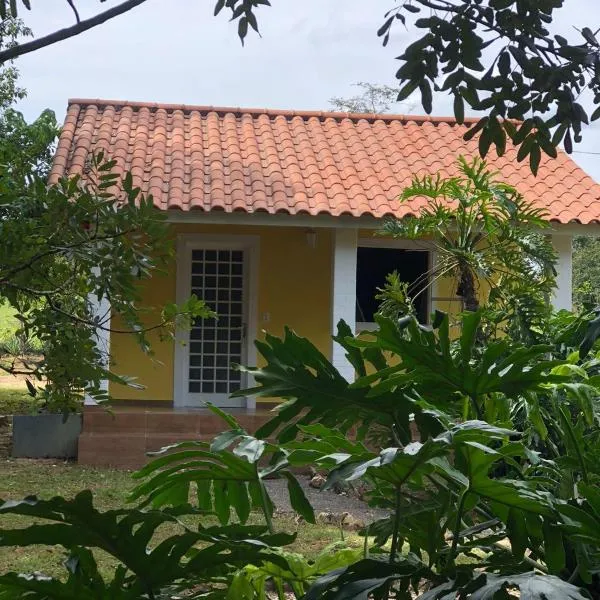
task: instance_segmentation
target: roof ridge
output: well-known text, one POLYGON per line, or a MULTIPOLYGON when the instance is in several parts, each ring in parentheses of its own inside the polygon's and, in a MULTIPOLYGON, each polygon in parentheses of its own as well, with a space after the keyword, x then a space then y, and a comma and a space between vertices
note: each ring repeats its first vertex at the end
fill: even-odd
MULTIPOLYGON (((198 112, 205 113, 214 112, 221 114, 249 115, 254 116, 266 115, 271 117, 282 116, 288 118, 299 117, 307 119, 311 118, 343 120, 341 119, 380 121, 411 121, 421 123, 429 122, 434 123, 445 123, 454 125, 458 124, 456 118, 451 116, 440 116, 401 114, 355 113, 336 111, 319 111, 283 109, 253 108, 180 104, 136 101, 82 98, 72 98, 68 100, 68 106, 76 105, 104 107, 108 106, 142 108, 171 111, 180 110, 184 112, 198 112)), ((464 124, 474 124, 480 120, 476 117, 465 117, 464 124)))

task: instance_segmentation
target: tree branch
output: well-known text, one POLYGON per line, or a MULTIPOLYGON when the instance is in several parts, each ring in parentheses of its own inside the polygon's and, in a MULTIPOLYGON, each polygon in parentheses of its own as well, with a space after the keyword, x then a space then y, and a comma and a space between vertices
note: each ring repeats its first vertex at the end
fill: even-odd
POLYGON ((29 53, 75 36, 104 23, 144 3, 147 0, 127 0, 114 7, 83 21, 79 21, 74 25, 57 31, 29 42, 10 47, 0 52, 0 64, 25 54, 29 53))
POLYGON ((76 7, 73 0, 67 0, 67 2, 72 9, 74 13, 76 20, 76 21, 78 24, 82 22, 81 21, 80 16, 76 7))
POLYGON ((116 239, 137 231, 137 229, 128 229, 112 234, 99 236, 95 235, 77 242, 63 246, 56 246, 46 251, 38 253, 22 264, 7 272, 0 271, 0 285, 9 285, 8 279, 27 269, 31 269, 35 263, 45 258, 66 253, 88 245, 92 245, 96 242, 101 241, 115 240, 116 239))

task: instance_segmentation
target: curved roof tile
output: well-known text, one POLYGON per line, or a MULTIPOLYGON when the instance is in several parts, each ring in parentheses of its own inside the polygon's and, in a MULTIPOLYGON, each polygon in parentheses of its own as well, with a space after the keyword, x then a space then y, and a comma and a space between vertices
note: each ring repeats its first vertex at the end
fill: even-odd
MULTIPOLYGON (((423 175, 439 170, 442 176, 456 175, 456 155, 477 156, 477 141, 464 142, 463 134, 478 119, 469 119, 461 126, 452 118, 391 115, 356 114, 192 106, 119 101, 70 99, 65 124, 58 144, 50 181, 81 171, 90 152, 100 150, 117 159, 116 171, 131 169, 142 192, 154 194, 154 202, 160 209, 285 212, 290 214, 374 216, 418 214, 422 200, 399 204, 397 197, 402 187, 408 185, 413 174, 423 175)), ((517 163, 515 148, 509 147, 502 158, 491 152, 488 160, 502 179, 515 185, 526 198, 548 211, 548 219, 559 223, 580 222, 584 224, 600 222, 600 187, 562 151, 556 160, 543 157, 537 177, 532 176, 527 163, 517 163)))

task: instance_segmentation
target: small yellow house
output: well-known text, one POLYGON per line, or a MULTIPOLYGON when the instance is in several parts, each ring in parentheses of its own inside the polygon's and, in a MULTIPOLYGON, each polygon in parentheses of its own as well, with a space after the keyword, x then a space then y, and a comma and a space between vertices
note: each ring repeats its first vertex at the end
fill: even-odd
MULTIPOLYGON (((143 287, 144 304, 159 308, 166 302, 181 301, 194 292, 218 312, 219 320, 202 320, 189 331, 179 332, 179 344, 155 341, 155 359, 147 358, 126 335, 99 340, 108 349, 118 372, 137 377, 144 391, 111 385, 110 395, 133 409, 144 406, 145 421, 129 437, 139 436, 135 452, 99 436, 116 425, 93 428, 89 416, 84 426, 85 461, 102 464, 107 454, 129 456, 180 435, 192 412, 207 400, 236 411, 255 412, 254 399, 230 399, 230 393, 246 385, 241 374, 228 368, 231 363, 255 364, 257 357, 252 341, 265 331, 280 335, 286 325, 313 341, 348 379, 354 376, 342 350, 331 343, 331 333, 341 317, 356 329, 370 328, 376 308, 375 291, 393 269, 409 282, 426 273, 435 257, 429 244, 373 237, 385 217, 418 214, 424 199, 401 205, 396 199, 415 174, 454 175, 458 155, 476 156, 477 142, 465 142, 462 137, 472 121, 459 125, 451 118, 227 108, 77 99, 70 101, 50 179, 83 172, 89 154, 102 149, 116 161, 119 172, 132 171, 134 185, 151 195, 157 208, 165 211, 177 245, 177 257, 167 275, 155 278, 143 287), (183 409, 181 428, 163 427, 168 409, 183 409), (162 437, 148 443, 149 430, 162 437), (89 445, 96 431, 96 446, 89 445)), ((535 178, 526 163, 516 162, 516 153, 511 147, 503 157, 489 156, 489 161, 503 180, 515 186, 529 200, 546 209, 553 224, 553 238, 559 257, 555 307, 571 308, 571 242, 573 234, 600 232, 600 187, 561 151, 557 160, 544 159, 535 178)), ((441 281, 422 299, 419 309, 424 318, 434 308, 457 310, 462 306, 451 282, 441 281)), ((202 432, 201 417, 193 432, 202 432)))

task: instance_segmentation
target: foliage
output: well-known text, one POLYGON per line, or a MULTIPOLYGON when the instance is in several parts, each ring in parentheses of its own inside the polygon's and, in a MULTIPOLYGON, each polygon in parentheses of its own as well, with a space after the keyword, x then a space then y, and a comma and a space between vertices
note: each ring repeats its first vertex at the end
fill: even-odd
POLYGON ((387 221, 382 232, 404 239, 430 238, 438 258, 432 270, 412 294, 422 293, 423 289, 441 277, 454 277, 457 281, 457 295, 462 297, 466 310, 477 310, 479 306, 477 283, 482 280, 490 287, 489 303, 495 303, 507 311, 510 307, 508 302, 525 290, 530 297, 534 288, 544 304, 554 284, 554 269, 555 253, 548 238, 535 230, 547 228, 543 210, 536 208, 522 197, 513 187, 497 181, 494 173, 488 170, 485 162, 475 158, 470 164, 462 156, 459 160, 459 176, 443 179, 439 176, 415 177, 411 185, 403 191, 400 201, 405 202, 417 197, 425 197, 429 201, 418 216, 387 221))
MULTIPOLYGON (((196 585, 222 584, 240 567, 268 559, 276 564, 279 558, 270 548, 291 542, 294 537, 284 534, 268 534, 264 527, 232 525, 225 527, 200 527, 196 532, 183 525, 179 518, 193 510, 184 508, 147 511, 124 509, 101 512, 94 508, 91 493, 86 491, 69 500, 58 497, 46 501, 30 497, 22 501, 6 501, 0 505, 0 515, 15 514, 44 520, 25 529, 3 530, 0 545, 5 546, 42 544, 63 546, 70 554, 66 562, 68 579, 63 581, 36 574, 26 576, 10 573, 0 576, 0 598, 54 598, 125 599, 154 598, 161 589, 183 579, 196 585), (106 583, 97 569, 95 558, 90 549, 101 549, 118 561, 112 581, 106 583), (177 523, 182 531, 152 546, 157 529, 167 523, 177 523)), ((225 597, 226 589, 213 593, 212 598, 225 597)))
MULTIPOLYGON (((360 94, 350 97, 333 97, 328 101, 334 110, 352 113, 372 113, 376 114, 387 113, 395 102, 398 94, 398 88, 387 85, 375 84, 367 82, 360 82, 353 85, 361 90, 360 94)), ((407 112, 410 112, 415 106, 409 105, 407 112)))
MULTIPOLYGON (((0 112, 8 109, 15 100, 22 99, 26 96, 26 91, 18 85, 18 70, 11 62, 3 63, 0 69, 0 112)), ((24 25, 23 21, 15 17, 3 18, 0 22, 0 52, 6 49, 11 49, 17 46, 20 39, 32 35, 32 31, 24 25)))
POLYGON ((280 598, 285 597, 286 586, 291 589, 296 598, 305 597, 311 582, 329 573, 333 570, 347 567, 362 557, 362 550, 351 549, 345 546, 343 542, 337 542, 323 549, 313 560, 307 560, 303 555, 282 550, 278 553, 286 562, 285 569, 276 564, 266 562, 260 566, 249 565, 238 572, 232 581, 227 600, 253 600, 261 597, 269 582, 273 582, 273 586, 280 598))
POLYGON ((580 308, 587 307, 596 307, 600 302, 600 239, 587 236, 578 236, 573 239, 573 301, 575 305, 580 308))
MULTIPOLYGON (((148 332, 154 330, 162 337, 171 336, 177 324, 185 325, 192 319, 210 315, 203 303, 194 297, 180 306, 171 304, 164 307, 160 319, 148 324, 138 306, 140 282, 168 263, 174 252, 164 219, 153 207, 152 199, 143 197, 133 185, 130 173, 121 180, 111 171, 115 163, 99 155, 90 158, 83 177, 65 178, 56 185, 47 185, 58 127, 53 111, 46 110, 30 125, 11 105, 25 94, 17 85, 17 71, 12 65, 3 64, 0 74, 0 302, 4 311, 9 307, 19 325, 7 332, 3 324, 0 348, 0 370, 10 374, 27 376, 30 393, 40 397, 48 410, 65 412, 79 409, 84 392, 100 401, 107 397, 100 384, 105 379, 132 385, 132 379, 114 373, 105 351, 96 344, 102 331, 134 335, 144 351, 150 352, 148 332), (121 329, 111 328, 108 314, 96 315, 93 308, 94 301, 108 300, 125 325, 121 329), (33 352, 44 354, 42 361, 28 361, 26 355, 33 352), (39 389, 34 384, 35 380, 47 382, 39 389)), ((32 33, 16 18, 17 2, 0 2, 0 44, 10 50, 19 46, 19 39, 32 33)))
MULTIPOLYGON (((340 322, 337 340, 343 345, 359 376, 349 384, 311 343, 288 330, 283 340, 270 336, 258 345, 265 367, 249 369, 258 385, 247 393, 288 398, 274 419, 255 436, 247 435, 231 417, 214 408, 231 426, 210 445, 195 441, 166 449, 137 475, 143 480, 132 494, 142 505, 105 514, 92 511, 89 495, 66 501, 8 503, 0 511, 57 519, 61 527, 54 532, 35 523, 18 533, 6 529, 0 535, 3 544, 61 543, 85 565, 63 582, 51 581, 65 598, 75 583, 93 599, 110 590, 114 597, 142 590, 156 594, 189 591, 208 597, 264 598, 269 586, 281 598, 290 590, 302 598, 392 598, 408 600, 416 592, 422 599, 508 597, 518 588, 523 599, 600 597, 598 584, 600 515, 600 465, 597 403, 600 356, 579 357, 576 346, 591 335, 593 316, 579 317, 564 312, 555 317, 546 343, 530 346, 506 337, 482 341, 478 335, 485 312, 461 314, 460 337, 451 339, 448 315, 437 314, 432 327, 420 325, 412 315, 397 319, 378 316, 378 330, 356 337, 340 322), (311 563, 278 547, 291 540, 274 533, 270 503, 260 484, 271 474, 293 481, 290 469, 308 465, 327 473, 325 488, 362 479, 368 483, 367 502, 391 514, 366 526, 364 549, 360 552, 342 546, 311 563), (138 554, 160 522, 185 514, 198 520, 198 531, 188 528, 151 548, 147 559, 138 554), (126 568, 100 584, 88 547, 107 548, 126 568), (258 530, 243 524, 253 505, 262 512, 266 527, 258 530), (363 443, 372 427, 388 432, 380 449, 363 443), (217 529, 203 526, 203 520, 216 515, 222 523, 217 529), (234 554, 226 561, 215 547, 234 554), (243 543, 244 559, 236 553, 243 543), (195 506, 187 504, 192 492, 195 506)), ((295 509, 310 520, 313 511, 292 482, 288 489, 295 509)), ((0 579, 2 585, 40 586, 39 575, 22 578, 8 574, 0 579)))
POLYGON ((57 185, 49 187, 33 173, 33 182, 20 188, 21 179, 13 177, 9 164, 0 167, 5 176, 0 178, 0 295, 15 311, 21 326, 15 335, 24 339, 35 338, 45 346, 45 360, 34 364, 1 364, 3 371, 49 381, 41 391, 46 403, 54 410, 72 410, 78 408, 83 391, 101 400, 107 397, 100 385, 101 380, 108 379, 128 384, 130 380, 113 372, 96 340, 98 331, 109 330, 115 334, 134 334, 143 349, 149 353, 148 332, 151 328, 170 336, 176 324, 209 314, 203 303, 193 297, 181 306, 166 305, 159 321, 148 326, 143 321, 143 312, 137 305, 139 298, 139 282, 166 264, 172 255, 172 248, 164 218, 131 182, 131 176, 127 175, 120 181, 111 171, 113 164, 99 155, 92 158, 85 180, 77 177, 60 181, 57 185), (121 329, 111 328, 107 315, 94 315, 91 298, 107 299, 124 324, 121 329))
POLYGON ((0 115, 0 163, 5 169, 3 177, 7 183, 14 187, 15 192, 23 189, 29 184, 33 183, 36 177, 45 180, 49 174, 54 152, 54 143, 59 133, 58 125, 53 111, 45 110, 33 123, 27 123, 21 113, 11 108, 7 108, 0 115), (8 181, 7 174, 10 174, 10 181, 8 181))
POLYGON ((397 319, 407 314, 415 314, 414 302, 415 296, 410 295, 410 284, 401 280, 398 272, 394 271, 386 276, 386 281, 383 288, 378 288, 378 293, 375 297, 380 303, 378 312, 384 316, 397 319))
MULTIPOLYGON (((259 386, 253 392, 266 396, 283 392, 288 399, 277 418, 257 435, 276 435, 291 452, 291 464, 316 464, 329 472, 326 486, 363 477, 371 482, 370 504, 390 509, 391 516, 370 526, 369 533, 376 535, 373 558, 330 573, 316 582, 307 597, 332 598, 343 591, 350 598, 367 598, 367 590, 409 599, 409 587, 422 590, 425 580, 432 588, 423 598, 485 597, 496 593, 505 598, 511 589, 520 588, 522 598, 588 597, 570 583, 576 582, 596 594, 594 574, 597 561, 590 533, 594 510, 593 504, 574 505, 576 496, 587 497, 596 478, 598 420, 594 400, 599 394, 594 359, 581 363, 572 353, 571 363, 560 359, 566 345, 580 342, 579 333, 565 341, 565 324, 571 332, 582 329, 572 322, 556 326, 564 338, 555 345, 522 346, 507 337, 482 345, 477 335, 482 313, 467 313, 461 317, 461 337, 452 342, 447 316, 438 315, 432 331, 409 316, 399 321, 378 317, 379 329, 368 337, 351 338, 348 333, 339 335, 360 377, 352 384, 343 383, 315 347, 288 331, 283 341, 272 337, 257 346, 267 361, 265 367, 251 370, 259 386), (349 440, 323 423, 346 430, 362 421, 388 429, 389 446, 378 452, 349 440), (550 423, 557 428, 545 440, 563 440, 551 448, 540 443, 537 452, 528 447, 534 428, 550 423), (523 403, 529 412, 525 423, 512 410, 523 403), (411 422, 418 429, 421 442, 412 441, 411 422), (533 576, 532 567, 555 577, 533 576), (403 545, 409 545, 410 555, 398 554, 403 545), (377 364, 383 355, 391 357, 384 365, 377 364), (383 559, 384 546, 391 538, 391 545, 383 559), (375 366, 375 371, 367 375, 365 365, 375 366), (549 414, 538 417, 541 405, 549 414)), ((359 438, 367 433, 358 427, 359 438)))
POLYGON ((140 470, 134 477, 147 479, 133 490, 132 500, 143 498, 142 506, 150 504, 156 507, 168 505, 174 506, 187 503, 191 484, 195 484, 198 509, 208 514, 214 514, 224 526, 231 521, 231 509, 235 510, 237 517, 241 523, 246 523, 253 507, 261 511, 271 532, 274 505, 264 484, 266 478, 280 477, 287 481, 291 505, 308 522, 315 523, 314 512, 295 476, 289 469, 286 453, 275 446, 248 434, 232 416, 209 404, 208 408, 227 422, 233 428, 222 433, 210 444, 203 442, 184 442, 166 447, 153 455, 159 457, 140 470), (261 468, 260 461, 267 464, 261 468))

